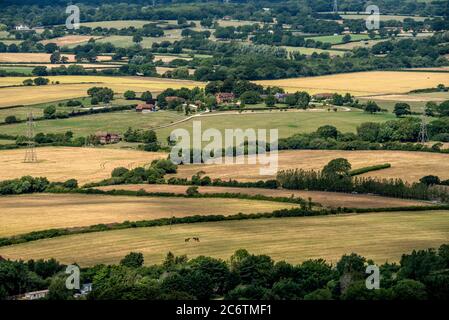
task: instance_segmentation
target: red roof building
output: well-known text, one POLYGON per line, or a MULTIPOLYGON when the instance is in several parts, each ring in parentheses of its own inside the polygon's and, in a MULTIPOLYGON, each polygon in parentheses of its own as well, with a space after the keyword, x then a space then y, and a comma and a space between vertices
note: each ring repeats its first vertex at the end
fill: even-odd
POLYGON ((223 92, 225 93, 218 93, 215 95, 217 103, 220 104, 225 103, 229 103, 234 101, 235 100, 235 96, 234 93, 229 93, 223 92))
POLYGON ((152 104, 139 104, 136 108, 136 112, 150 112, 155 111, 155 106, 152 104))
POLYGON ((120 142, 121 138, 119 134, 114 133, 102 132, 97 132, 95 135, 95 137, 101 145, 102 144, 111 144, 120 142))

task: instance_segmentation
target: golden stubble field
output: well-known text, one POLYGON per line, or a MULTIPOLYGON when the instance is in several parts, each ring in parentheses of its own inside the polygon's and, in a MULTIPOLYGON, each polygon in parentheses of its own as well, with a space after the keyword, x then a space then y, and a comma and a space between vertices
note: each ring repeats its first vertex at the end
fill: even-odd
POLYGON ((47 259, 52 257, 64 263, 78 263, 84 266, 102 263, 117 263, 129 252, 143 252, 146 265, 161 263, 169 251, 177 255, 185 254, 190 258, 202 255, 228 259, 236 250, 244 248, 255 254, 267 254, 277 261, 285 260, 291 263, 299 263, 308 259, 324 258, 329 262, 335 263, 343 254, 357 253, 371 259, 378 263, 398 261, 402 254, 410 252, 415 249, 425 249, 439 246, 444 243, 448 243, 449 235, 449 211, 436 211, 434 212, 407 212, 333 216, 266 219, 188 224, 159 227, 131 229, 75 235, 37 241, 0 248, 0 256, 12 259, 47 259), (201 241, 185 243, 184 238, 199 237, 201 241))
POLYGON ((122 94, 127 90, 133 90, 139 92, 143 92, 148 90, 153 93, 158 93, 168 88, 178 89, 182 87, 192 88, 197 86, 204 87, 203 83, 185 80, 139 77, 117 77, 95 76, 52 76, 47 78, 54 83, 59 82, 60 84, 52 84, 44 86, 34 86, 30 87, 26 86, 21 86, 24 80, 31 77, 8 77, 0 78, 0 107, 16 105, 25 105, 41 103, 87 96, 87 90, 94 86, 105 86, 111 88, 117 93, 122 94), (7 86, 16 86, 14 87, 5 87, 7 86))
POLYGON ((60 37, 52 39, 41 41, 42 44, 54 43, 58 45, 60 47, 66 46, 68 45, 79 44, 87 42, 92 38, 96 40, 102 38, 98 36, 84 35, 68 35, 66 36, 60 37))
MULTIPOLYGON (((424 176, 430 174, 439 176, 442 179, 449 179, 449 154, 418 152, 396 151, 349 151, 327 150, 290 150, 288 151, 280 151, 278 155, 279 163, 278 168, 281 170, 292 169, 319 170, 330 161, 337 158, 344 158, 348 159, 354 169, 375 165, 390 163, 393 167, 383 170, 370 172, 363 175, 381 178, 399 178, 411 182, 417 181, 424 176)), ((241 181, 249 181, 266 180, 274 178, 274 175, 268 176, 262 176, 259 171, 262 165, 252 165, 247 164, 236 164, 232 165, 226 164, 192 165, 179 166, 177 176, 182 177, 190 177, 200 171, 203 171, 212 178, 220 178, 223 180, 233 179, 241 181)))
MULTIPOLYGON (((51 54, 43 53, 0 53, 0 62, 15 63, 29 62, 40 63, 49 63, 51 54)), ((75 54, 67 54, 63 53, 62 56, 66 56, 68 58, 68 62, 75 62, 75 54)), ((98 56, 97 59, 99 61, 107 61, 112 60, 112 56, 98 56)))
MULTIPOLYGON (((236 194, 261 195, 272 197, 299 197, 308 200, 309 197, 315 202, 327 207, 331 207, 336 208, 340 207, 361 208, 377 208, 430 205, 429 202, 402 199, 383 197, 371 195, 338 193, 334 192, 306 191, 300 190, 271 189, 249 188, 202 186, 197 189, 202 194, 232 193, 236 194)), ((108 191, 111 190, 124 190, 135 191, 144 190, 147 192, 153 192, 185 194, 189 186, 173 185, 158 185, 138 184, 136 185, 122 185, 98 187, 97 189, 108 191)))
POLYGON ((131 221, 150 220, 165 218, 217 214, 228 215, 240 213, 255 213, 270 212, 280 209, 297 207, 293 204, 273 202, 235 199, 197 199, 170 197, 147 197, 65 194, 35 194, 31 195, 9 196, 0 196, 0 237, 17 235, 35 231, 45 230, 55 228, 68 228, 131 221))
POLYGON ((356 96, 376 95, 385 94, 395 94, 406 93, 416 89, 429 88, 435 87, 439 84, 449 85, 449 77, 446 73, 424 72, 406 72, 384 71, 373 71, 371 72, 363 72, 340 74, 322 76, 275 80, 267 80, 257 81, 257 83, 266 86, 280 86, 289 92, 302 91, 306 91, 313 94, 316 93, 332 92, 344 93, 348 92, 356 96))
POLYGON ((110 177, 112 170, 117 167, 133 168, 151 163, 154 159, 163 159, 167 158, 167 154, 163 153, 102 148, 51 147, 36 148, 38 163, 24 163, 25 149, 5 150, 0 151, 0 161, 2 168, 0 171, 0 181, 29 175, 37 177, 46 177, 51 181, 65 181, 72 178, 77 179, 80 184, 97 181, 110 177))

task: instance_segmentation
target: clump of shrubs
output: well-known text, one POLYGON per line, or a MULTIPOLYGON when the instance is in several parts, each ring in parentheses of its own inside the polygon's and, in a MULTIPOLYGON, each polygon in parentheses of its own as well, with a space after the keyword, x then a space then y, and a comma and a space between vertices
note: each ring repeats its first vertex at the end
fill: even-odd
POLYGON ((25 176, 18 179, 9 180, 5 180, 0 182, 0 194, 2 195, 21 194, 38 192, 42 192, 46 190, 50 183, 47 178, 41 177, 36 178, 29 176, 25 176))
POLYGON ((84 187, 91 187, 107 185, 132 184, 148 183, 149 184, 161 184, 165 183, 164 176, 167 174, 177 173, 177 166, 169 160, 162 160, 154 160, 151 164, 149 168, 139 167, 132 169, 128 169, 124 167, 119 167, 114 169, 111 174, 111 178, 102 181, 98 183, 89 184, 84 187))

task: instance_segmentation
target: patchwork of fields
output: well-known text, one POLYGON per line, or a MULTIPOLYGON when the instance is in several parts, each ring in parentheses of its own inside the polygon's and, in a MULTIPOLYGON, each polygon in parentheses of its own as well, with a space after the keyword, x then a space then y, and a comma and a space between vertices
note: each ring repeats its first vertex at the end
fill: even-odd
MULTIPOLYGON (((15 259, 55 258, 66 263, 76 262, 82 265, 101 263, 116 263, 130 251, 143 252, 147 264, 160 263, 169 250, 177 255, 186 254, 191 258, 201 255, 227 259, 236 249, 244 248, 256 254, 266 254, 276 259, 295 263, 314 258, 324 258, 333 263, 344 254, 353 252, 373 258, 378 262, 397 261, 405 251, 438 246, 449 238, 449 211, 425 211, 315 217, 284 218, 202 223, 119 230, 59 237, 0 248, 0 256, 15 259), (188 244, 184 239, 198 236, 202 242, 188 244)), ((92 225, 197 215, 271 212, 280 209, 298 207, 294 204, 268 201, 214 198, 150 197, 68 194, 34 194, 0 197, 0 238, 55 228, 78 228, 92 225)), ((145 114, 128 111, 36 122, 35 133, 64 133, 69 130, 76 136, 85 136, 100 131, 122 133, 130 127, 137 129, 154 129, 163 144, 174 129, 185 129, 192 132, 192 121, 201 120, 202 129, 215 128, 222 132, 230 128, 278 129, 280 138, 303 132, 311 132, 324 125, 332 125, 342 132, 354 132, 361 122, 385 122, 395 118, 391 112, 372 115, 359 110, 346 108, 335 112, 326 110, 213 113, 190 119, 182 113, 163 111, 145 114)), ((63 181, 74 178, 82 185, 108 178, 115 167, 133 168, 150 164, 153 160, 168 158, 165 152, 152 153, 123 149, 136 146, 121 143, 105 148, 83 148, 51 147, 37 148, 38 163, 23 163, 24 149, 0 151, 1 164, 0 181, 28 175, 46 177, 51 181, 63 181)), ((375 99, 381 107, 392 111, 396 102, 406 100, 418 113, 427 101, 440 102, 449 99, 448 93, 409 94, 411 90, 436 87, 439 83, 449 86, 449 76, 440 69, 402 72, 363 72, 293 79, 256 81, 265 86, 280 86, 288 92, 305 91, 311 93, 351 93, 364 102, 375 99)), ((0 77, 0 119, 12 114, 23 120, 28 108, 4 108, 16 105, 30 105, 40 116, 46 104, 87 96, 86 90, 94 86, 107 86, 120 95, 128 89, 139 93, 148 90, 156 94, 168 88, 205 87, 206 83, 162 78, 87 76, 50 76, 51 86, 27 87, 21 85, 27 77, 0 77)), ((293 150, 279 152, 279 170, 294 169, 318 170, 334 158, 347 158, 355 169, 390 162, 391 168, 367 173, 363 176, 383 178, 399 178, 414 183, 427 174, 437 175, 442 179, 449 179, 448 154, 392 151, 351 151, 293 150)), ((237 193, 275 197, 301 197, 330 208, 342 207, 361 208, 383 208, 430 205, 430 202, 382 197, 369 194, 362 195, 298 190, 209 187, 199 187, 200 194, 237 193)), ((216 165, 181 165, 174 176, 188 178, 200 171, 213 178, 255 181, 276 178, 259 174, 260 165, 216 165)), ((36 64, 51 67, 48 53, 1 53, 0 68, 30 73, 36 64)), ((187 186, 137 184, 101 187, 101 190, 124 190, 186 194, 187 186)), ((350 50, 357 46, 369 47, 382 40, 369 40, 368 35, 353 35, 352 39, 361 41, 341 44, 343 36, 310 37, 316 40, 332 43, 337 49, 350 50)), ((143 38, 142 47, 148 47, 163 40, 172 41, 181 39, 181 29, 167 30, 163 38, 143 38)), ((67 36, 46 41, 70 47, 87 42, 91 36, 67 36)), ((149 22, 136 20, 84 24, 89 26, 140 27, 149 22)), ((97 42, 110 42, 119 47, 127 47, 133 44, 131 36, 97 37, 97 42)), ((0 134, 23 135, 26 131, 26 123, 0 126, 0 134)), ((298 51, 307 55, 326 52, 333 56, 341 56, 345 51, 284 47, 289 51, 298 51)), ((178 55, 156 55, 154 60, 169 63, 176 59, 192 60, 192 56, 185 53, 178 55)), ((107 63, 83 64, 87 68, 119 67, 107 63)), ((244 25, 252 22, 223 21, 220 25, 244 25)), ((165 65, 157 69, 159 74, 172 70, 165 65)), ((99 56, 99 62, 110 60, 112 56, 99 56)), ((75 61, 74 55, 68 55, 70 63, 75 61)), ((0 145, 14 142, 2 139, 0 145)))
POLYGON ((121 94, 127 90, 134 90, 138 92, 143 92, 148 90, 155 94, 169 88, 178 89, 182 87, 192 88, 196 86, 202 87, 203 83, 185 80, 177 80, 157 78, 123 77, 87 76, 53 76, 47 78, 52 82, 58 82, 61 84, 55 85, 49 85, 38 87, 35 86, 31 87, 21 86, 25 77, 10 77, 0 78, 0 108, 7 106, 33 104, 80 97, 87 96, 87 90, 94 86, 106 86, 112 89, 117 93, 121 94), (13 87, 1 88, 6 86, 17 86, 13 87))
POLYGON ((45 230, 56 228, 65 228, 84 227, 99 224, 119 223, 126 221, 155 220, 153 219, 215 214, 228 215, 240 213, 256 213, 271 212, 275 210, 293 207, 297 206, 293 204, 262 201, 231 199, 201 199, 154 197, 136 197, 68 194, 37 194, 35 195, 6 196, 0 197, 0 205, 2 209, 0 213, 0 237, 18 235, 34 231, 45 230))

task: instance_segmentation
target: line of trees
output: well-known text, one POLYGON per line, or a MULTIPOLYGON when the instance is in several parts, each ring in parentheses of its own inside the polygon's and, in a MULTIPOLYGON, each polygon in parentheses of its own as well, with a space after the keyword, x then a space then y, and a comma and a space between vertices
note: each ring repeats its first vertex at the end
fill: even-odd
POLYGON ((300 169, 290 170, 285 170, 278 172, 277 179, 280 185, 286 189, 309 190, 329 191, 366 194, 370 193, 384 196, 401 198, 431 200, 435 200, 443 202, 449 202, 449 191, 443 187, 432 186, 424 183, 407 183, 400 179, 380 179, 369 177, 353 177, 351 174, 351 164, 345 158, 339 158, 331 161, 320 171, 311 170, 309 171, 300 169))
MULTIPOLYGON (((252 254, 244 249, 237 250, 227 261, 215 258, 202 256, 191 259, 184 255, 176 256, 170 251, 161 264, 145 265, 145 257, 140 252, 130 252, 116 265, 98 265, 81 270, 81 283, 92 283, 92 291, 85 297, 89 300, 207 300, 221 298, 227 300, 447 300, 449 296, 449 275, 445 271, 449 266, 449 245, 443 244, 438 249, 416 250, 403 255, 398 263, 385 263, 379 266, 381 279, 379 290, 369 290, 366 286, 366 269, 373 261, 354 253, 343 255, 333 266, 323 259, 310 259, 298 264, 293 264, 283 261, 275 261, 267 255, 252 254)), ((65 280, 67 276, 64 272, 66 266, 53 259, 43 260, 15 261, 0 259, 0 299, 40 289, 49 289, 48 300, 72 300, 77 291, 66 289, 65 280)))

